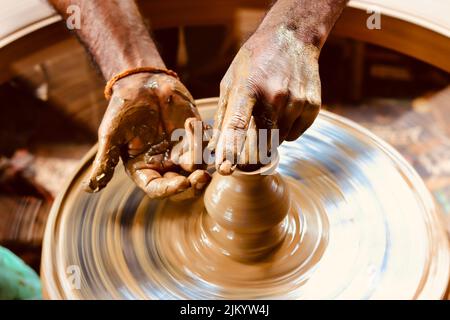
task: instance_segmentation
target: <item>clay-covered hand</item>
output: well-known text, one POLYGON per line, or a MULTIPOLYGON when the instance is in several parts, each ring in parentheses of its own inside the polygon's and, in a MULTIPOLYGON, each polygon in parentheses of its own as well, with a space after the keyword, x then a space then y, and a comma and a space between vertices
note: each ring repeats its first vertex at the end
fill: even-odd
POLYGON ((319 112, 321 104, 321 90, 318 66, 319 49, 315 46, 298 40, 294 33, 285 28, 279 28, 273 31, 258 31, 245 43, 236 56, 220 84, 220 93, 219 108, 216 114, 214 127, 215 132, 209 146, 211 150, 215 149, 216 161, 216 166, 220 174, 230 174, 234 169, 244 147, 248 135, 247 131, 252 125, 259 129, 279 129, 279 144, 284 140, 296 140, 312 124, 319 112))
POLYGON ((105 187, 112 177, 120 156, 123 161, 127 172, 138 186, 152 198, 158 198, 170 196, 184 192, 188 192, 192 195, 198 193, 210 180, 209 174, 203 170, 202 159, 194 159, 194 147, 193 130, 195 125, 200 123, 200 130, 204 129, 192 97, 188 91, 180 81, 174 77, 160 73, 140 73, 131 75, 117 81, 113 87, 113 94, 99 129, 98 136, 99 140, 98 149, 87 184, 87 190, 94 192, 98 191, 105 187), (186 128, 187 133, 180 143, 170 141, 174 129, 186 128))

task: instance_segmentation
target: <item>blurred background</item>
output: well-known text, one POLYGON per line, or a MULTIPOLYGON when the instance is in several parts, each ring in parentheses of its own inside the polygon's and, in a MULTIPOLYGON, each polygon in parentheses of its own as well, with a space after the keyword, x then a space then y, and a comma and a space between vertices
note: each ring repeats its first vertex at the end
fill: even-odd
MULTIPOLYGON (((9 248, 35 269, 39 270, 41 244, 46 220, 53 201, 84 155, 96 142, 96 132, 107 104, 103 96, 104 81, 82 47, 61 22, 55 22, 0 47, 0 245, 9 248)), ((398 24, 397 19, 381 18, 381 30, 372 30, 375 40, 367 42, 367 30, 351 30, 345 21, 361 19, 361 29, 368 14, 364 11, 348 8, 325 45, 320 58, 320 69, 322 84, 323 108, 351 119, 370 130, 396 148, 420 174, 446 218, 446 229, 450 230, 450 71, 449 62, 441 62, 448 56, 432 47, 427 50, 405 45, 400 39, 406 34, 414 39, 406 41, 426 41, 450 50, 450 39, 434 32, 428 34, 421 28, 398 24), (399 33, 386 45, 380 46, 376 44, 386 30, 399 33)), ((232 1, 234 8, 219 0, 222 5, 210 11, 196 11, 207 23, 201 25, 182 23, 183 8, 169 7, 170 15, 161 14, 148 22, 156 27, 153 33, 163 58, 169 68, 176 70, 195 98, 219 96, 219 83, 237 51, 262 18, 265 4, 257 1, 232 1)), ((141 8, 146 18, 155 15, 155 1, 140 1, 141 8)))

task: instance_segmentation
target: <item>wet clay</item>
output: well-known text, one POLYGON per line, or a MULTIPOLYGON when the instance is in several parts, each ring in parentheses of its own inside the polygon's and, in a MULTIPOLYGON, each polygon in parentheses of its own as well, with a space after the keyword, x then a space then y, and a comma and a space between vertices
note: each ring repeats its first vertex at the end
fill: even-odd
MULTIPOLYGON (((48 219, 43 246, 41 277, 46 297, 54 299, 249 299, 254 298, 277 299, 438 299, 444 294, 448 283, 449 261, 448 239, 430 195, 417 175, 400 155, 379 139, 350 121, 327 112, 321 112, 315 123, 299 140, 282 144, 278 149, 281 159, 275 174, 264 177, 238 171, 227 177, 215 175, 203 197, 181 201, 151 199, 126 175, 124 166, 120 162, 108 187, 96 194, 83 192, 82 183, 90 174, 90 164, 97 150, 93 148, 56 200, 48 219), (79 287, 75 287, 70 270, 80 271, 79 287)), ((197 101, 203 119, 208 122, 216 112, 217 98, 197 101)))
POLYGON ((255 260, 263 259, 278 246, 285 236, 287 225, 285 219, 291 207, 290 192, 278 173, 274 173, 278 160, 256 171, 246 172, 237 169, 231 176, 222 176, 216 173, 204 196, 204 203, 207 214, 204 225, 211 242, 215 243, 221 252, 233 259, 248 262, 255 260))
MULTIPOLYGON (((253 172, 236 171, 230 176, 222 176, 216 173, 202 198, 189 202, 181 202, 165 201, 157 210, 151 230, 146 231, 153 235, 150 246, 156 251, 150 255, 160 257, 163 268, 168 272, 161 278, 162 273, 156 271, 150 276, 169 289, 173 280, 187 286, 191 283, 208 285, 219 289, 221 297, 249 296, 256 298, 260 295, 287 296, 294 293, 299 282, 304 281, 309 269, 319 260, 327 244, 328 223, 324 212, 312 208, 312 204, 305 199, 305 194, 287 178, 282 178, 280 174, 273 172, 276 167, 276 162, 253 172), (321 230, 321 232, 306 232, 306 228, 314 230, 321 230)), ((147 237, 143 234, 139 234, 135 240, 147 237)))

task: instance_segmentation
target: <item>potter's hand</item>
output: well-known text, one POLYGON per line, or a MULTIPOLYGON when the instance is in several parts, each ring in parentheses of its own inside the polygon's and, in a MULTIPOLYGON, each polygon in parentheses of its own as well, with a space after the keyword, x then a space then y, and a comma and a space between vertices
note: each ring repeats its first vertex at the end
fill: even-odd
POLYGON ((127 171, 134 181, 151 197, 169 196, 174 194, 185 197, 194 194, 206 184, 210 176, 203 170, 196 170, 197 166, 193 165, 191 128, 193 124, 192 118, 199 119, 191 96, 183 85, 175 78, 167 74, 143 73, 135 73, 130 71, 141 69, 167 70, 145 25, 134 0, 106 1, 61 0, 48 0, 64 18, 69 19, 69 6, 77 6, 80 10, 80 26, 74 30, 98 65, 105 79, 108 83, 106 93, 110 95, 109 84, 115 84, 112 88, 113 94, 99 130, 99 147, 87 185, 88 190, 97 191, 103 188, 111 178, 115 167, 121 155, 127 171), (188 129, 187 137, 184 141, 188 148, 181 148, 179 143, 175 149, 167 140, 174 128, 182 128, 186 125, 188 129), (174 165, 173 158, 180 160, 181 166, 174 165), (120 76, 127 72, 134 73, 124 78, 120 76), (187 177, 177 173, 192 173, 187 177), (113 82, 116 77, 121 80, 113 82))
POLYGON ((198 169, 202 163, 201 159, 194 159, 193 147, 194 149, 193 127, 200 118, 191 95, 180 81, 170 75, 151 73, 139 73, 123 78, 115 83, 110 102, 99 129, 99 147, 88 182, 88 191, 97 191, 105 187, 112 177, 116 165, 121 157, 128 173, 138 186, 146 192, 150 197, 155 198, 170 196, 188 190, 194 194, 205 186, 210 178, 208 173, 203 170, 198 169), (172 149, 174 142, 170 141, 172 132, 179 128, 187 128, 187 136, 172 149), (178 172, 185 171, 187 177, 178 172), (201 164, 196 166, 193 162, 201 164))
POLYGON ((252 126, 261 129, 279 129, 279 142, 296 139, 312 124, 318 114, 321 103, 321 92, 318 63, 319 52, 326 38, 348 0, 278 0, 265 17, 258 29, 239 51, 221 82, 219 108, 215 121, 215 134, 209 145, 209 149, 215 149, 216 157, 216 166, 220 174, 230 174, 238 162, 246 164, 248 149, 256 145, 248 131, 252 126), (249 144, 247 140, 253 140, 249 144))
POLYGON ((215 148, 217 168, 221 174, 229 174, 240 155, 244 145, 252 114, 258 129, 279 129, 280 144, 283 140, 295 140, 312 124, 318 113, 321 105, 320 81, 318 69, 318 62, 319 50, 314 46, 305 44, 299 41, 288 32, 279 31, 271 33, 255 33, 238 53, 221 82, 219 109, 216 115, 214 126, 217 130, 209 146, 215 148))

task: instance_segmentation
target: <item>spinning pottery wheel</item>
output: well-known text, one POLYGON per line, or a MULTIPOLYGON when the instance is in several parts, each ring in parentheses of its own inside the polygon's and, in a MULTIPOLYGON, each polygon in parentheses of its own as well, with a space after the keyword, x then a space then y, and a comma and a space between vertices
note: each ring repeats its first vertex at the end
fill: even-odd
MULTIPOLYGON (((309 299, 442 299, 448 283, 450 258, 447 237, 439 222, 440 217, 426 188, 416 173, 396 151, 366 130, 347 119, 322 111, 313 126, 297 141, 282 144, 279 148, 279 165, 270 165, 255 173, 237 172, 228 178, 215 174, 203 197, 179 202, 168 200, 151 200, 132 183, 120 165, 107 188, 95 195, 84 193, 80 185, 86 174, 96 150, 91 150, 54 205, 48 221, 43 247, 42 272, 44 296, 53 299, 185 299, 241 299, 264 298, 309 299), (275 168, 277 173, 261 175, 275 168)), ((205 99, 197 102, 203 120, 211 122, 218 99, 205 99)))

